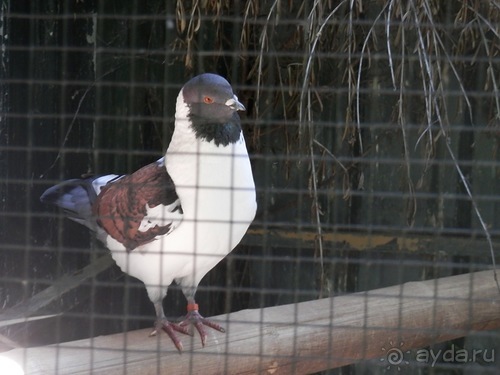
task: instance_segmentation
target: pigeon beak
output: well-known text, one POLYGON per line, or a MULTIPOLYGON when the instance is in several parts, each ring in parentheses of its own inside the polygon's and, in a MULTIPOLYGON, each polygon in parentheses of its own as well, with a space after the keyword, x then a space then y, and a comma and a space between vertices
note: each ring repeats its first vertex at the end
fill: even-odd
POLYGON ((240 102, 239 101, 236 95, 234 95, 233 98, 230 99, 225 102, 225 106, 226 105, 232 109, 239 111, 245 111, 246 109, 244 105, 240 102))

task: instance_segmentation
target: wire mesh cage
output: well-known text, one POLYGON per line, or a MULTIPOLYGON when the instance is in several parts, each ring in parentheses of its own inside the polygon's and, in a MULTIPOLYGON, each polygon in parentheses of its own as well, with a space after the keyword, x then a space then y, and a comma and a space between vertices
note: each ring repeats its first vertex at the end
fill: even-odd
MULTIPOLYGON (((500 99, 498 87, 500 71, 500 4, 496 1, 263 1, 132 1, 58 0, 35 2, 2 0, 0 11, 1 62, 0 109, 0 173, 2 177, 0 229, 0 372, 4 374, 228 374, 251 373, 286 374, 323 373, 494 374, 500 372, 500 287, 495 270, 500 238, 500 99), (40 196, 49 188, 71 178, 93 181, 100 176, 110 176, 95 193, 95 202, 118 200, 129 214, 137 202, 148 212, 138 191, 147 183, 130 184, 126 200, 110 187, 124 185, 120 175, 130 175, 164 156, 180 123, 177 95, 192 77, 211 72, 226 78, 236 95, 228 105, 247 110, 238 112, 255 183, 257 214, 239 244, 207 273, 197 288, 196 307, 226 332, 205 327, 206 339, 177 332, 181 347, 164 333, 150 337, 156 315, 148 283, 115 263, 108 225, 94 202, 85 223, 68 220, 68 212, 40 202, 40 196)), ((173 330, 186 313, 186 286, 176 274, 161 305, 173 330)), ((230 186, 211 207, 219 216, 226 206, 235 216, 244 211, 241 187, 230 186)), ((151 260, 144 276, 166 262, 152 256, 151 244, 169 233, 156 235, 121 252, 126 259, 140 253, 151 260)), ((195 230, 183 241, 211 249, 239 220, 222 222, 218 234, 198 239, 195 230)), ((223 132, 226 141, 199 132, 217 151, 241 141, 239 125, 223 132)), ((183 184, 174 178, 185 220, 173 231, 186 225, 190 205, 179 192, 183 184)), ((168 153, 160 169, 174 177, 174 167, 168 153)), ((207 182, 228 172, 221 166, 206 173, 207 182)), ((125 216, 123 226, 140 224, 125 216)), ((189 129, 197 129, 189 114, 189 129)), ((209 157, 200 151, 197 161, 209 157)))

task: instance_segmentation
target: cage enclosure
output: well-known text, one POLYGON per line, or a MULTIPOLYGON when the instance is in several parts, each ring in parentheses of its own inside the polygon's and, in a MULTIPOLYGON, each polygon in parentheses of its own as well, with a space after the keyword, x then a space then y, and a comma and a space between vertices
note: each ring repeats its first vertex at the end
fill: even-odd
MULTIPOLYGON (((0 174, 2 178, 0 192, 0 373, 51 374, 219 374, 223 373, 320 374, 494 374, 500 371, 500 288, 496 268, 500 246, 500 4, 496 1, 370 0, 266 1, 55 0, 40 2, 2 0, 0 12, 0 174), (202 279, 195 297, 201 313, 223 327, 225 334, 207 327, 204 347, 198 335, 177 334, 183 346, 182 356, 166 333, 150 337, 156 313, 144 283, 118 268, 105 245, 86 227, 67 219, 67 213, 39 201, 47 188, 69 179, 131 174, 165 155, 174 131, 177 95, 185 83, 201 73, 215 73, 226 78, 245 111, 238 112, 255 183, 257 214, 240 243, 202 279)), ((182 285, 172 283, 162 305, 172 325, 186 313, 182 285)), ((237 205, 240 188, 231 187, 223 193, 237 205)), ((88 217, 102 225, 95 203, 88 217)), ((223 168, 208 174, 214 178, 228 171, 223 168)), ((230 220, 222 224, 231 227, 239 223, 230 220)), ((185 241, 205 241, 193 235, 185 241)), ((132 246, 124 254, 137 254, 132 246)))

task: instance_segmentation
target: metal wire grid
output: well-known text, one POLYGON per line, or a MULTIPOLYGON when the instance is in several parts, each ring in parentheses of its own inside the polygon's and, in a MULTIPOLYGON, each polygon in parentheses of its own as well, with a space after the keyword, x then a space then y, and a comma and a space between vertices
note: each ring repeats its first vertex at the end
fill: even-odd
MULTIPOLYGON (((128 173, 161 155, 168 144, 172 129, 175 97, 186 78, 196 72, 216 71, 228 77, 249 110, 243 120, 259 194, 259 215, 244 242, 201 284, 198 296, 207 316, 245 309, 292 303, 490 268, 499 233, 498 160, 498 4, 491 2, 475 8, 467 2, 441 6, 428 2, 342 3, 287 4, 264 2, 187 4, 181 1, 164 4, 157 2, 124 4, 84 2, 56 2, 49 4, 2 4, 2 174, 5 178, 2 190, 2 300, 5 309, 27 300, 93 261, 102 252, 86 231, 37 203, 40 192, 51 184, 86 173, 128 173)), ((21 346, 43 345, 150 327, 153 315, 142 285, 112 267, 59 296, 37 313, 64 313, 48 320, 3 328, 3 335, 21 346)), ((498 361, 464 364, 457 361, 419 362, 415 353, 391 369, 385 353, 400 342, 381 343, 381 361, 330 371, 376 371, 392 371, 402 367, 420 374, 434 371, 497 371, 498 361)), ((452 347, 494 349, 498 333, 492 332, 445 344, 426 343, 427 350, 452 347)), ((173 316, 180 316, 185 302, 173 286, 165 302, 173 316)), ((260 343, 263 361, 267 360, 264 343, 260 343)), ((290 370, 303 371, 298 364, 290 370)))

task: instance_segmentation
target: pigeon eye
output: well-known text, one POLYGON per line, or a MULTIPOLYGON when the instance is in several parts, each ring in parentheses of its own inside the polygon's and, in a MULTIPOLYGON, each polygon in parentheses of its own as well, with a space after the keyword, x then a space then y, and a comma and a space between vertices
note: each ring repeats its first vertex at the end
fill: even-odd
POLYGON ((203 98, 203 102, 206 104, 212 104, 214 102, 213 98, 209 97, 210 96, 206 96, 203 98))

